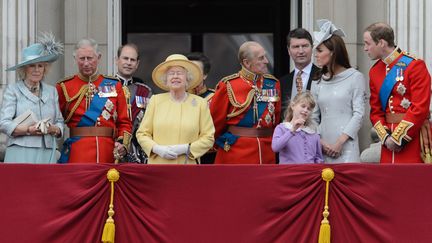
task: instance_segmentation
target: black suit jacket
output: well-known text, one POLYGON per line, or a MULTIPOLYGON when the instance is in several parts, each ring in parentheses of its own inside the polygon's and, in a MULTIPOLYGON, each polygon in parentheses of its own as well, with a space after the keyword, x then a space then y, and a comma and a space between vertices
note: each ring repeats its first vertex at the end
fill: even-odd
MULTIPOLYGON (((285 111, 290 99, 291 99, 293 81, 294 79, 294 71, 295 73, 294 69, 292 72, 280 78, 281 95, 282 103, 282 111, 281 116, 282 120, 284 119, 285 111)), ((312 80, 313 75, 320 70, 317 66, 313 64, 312 67, 310 75, 308 81, 306 89, 310 91, 312 80)))

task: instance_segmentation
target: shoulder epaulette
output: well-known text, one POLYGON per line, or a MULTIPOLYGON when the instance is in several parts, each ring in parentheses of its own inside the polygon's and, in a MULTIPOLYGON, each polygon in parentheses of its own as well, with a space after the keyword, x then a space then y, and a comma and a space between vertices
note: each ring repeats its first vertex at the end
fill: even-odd
POLYGON ((73 79, 74 75, 70 76, 68 76, 58 81, 57 83, 60 83, 68 81, 72 79, 73 79))
POLYGON ((413 54, 412 54, 408 52, 403 52, 403 54, 414 59, 415 60, 420 59, 418 57, 413 54))
POLYGON ((278 81, 278 79, 272 75, 270 74, 265 74, 263 75, 265 78, 272 79, 278 81))
POLYGON ((234 74, 227 76, 223 78, 222 78, 220 82, 226 82, 228 81, 239 77, 239 73, 234 73, 234 74))
POLYGON ((141 86, 142 86, 150 90, 151 91, 152 90, 151 87, 143 83, 137 82, 134 84, 141 86))
POLYGON ((117 77, 109 75, 101 75, 105 78, 115 80, 120 82, 120 78, 119 80, 117 77))

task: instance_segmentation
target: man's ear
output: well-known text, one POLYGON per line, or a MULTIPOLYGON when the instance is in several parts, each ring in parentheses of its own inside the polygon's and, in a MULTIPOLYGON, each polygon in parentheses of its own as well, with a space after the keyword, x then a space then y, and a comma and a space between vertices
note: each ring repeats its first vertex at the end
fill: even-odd
POLYGON ((250 64, 249 60, 247 59, 243 59, 242 61, 242 65, 247 68, 249 68, 250 64))
POLYGON ((378 46, 382 48, 388 46, 388 42, 386 40, 382 39, 381 38, 378 42, 378 46))

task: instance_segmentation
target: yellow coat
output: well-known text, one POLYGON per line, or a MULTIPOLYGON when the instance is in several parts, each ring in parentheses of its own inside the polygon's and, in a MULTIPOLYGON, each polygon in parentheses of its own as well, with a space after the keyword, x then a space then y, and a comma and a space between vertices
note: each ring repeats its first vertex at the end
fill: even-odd
POLYGON ((185 155, 180 155, 177 159, 173 160, 165 159, 152 152, 153 145, 163 145, 190 144, 190 151, 188 163, 195 164, 197 159, 207 152, 213 146, 215 129, 213 123, 210 113, 207 101, 200 97, 190 93, 184 102, 177 102, 173 101, 169 93, 162 93, 164 94, 153 95, 150 100, 145 113, 144 117, 136 134, 137 139, 144 151, 149 157, 148 164, 183 164, 186 160, 185 155))

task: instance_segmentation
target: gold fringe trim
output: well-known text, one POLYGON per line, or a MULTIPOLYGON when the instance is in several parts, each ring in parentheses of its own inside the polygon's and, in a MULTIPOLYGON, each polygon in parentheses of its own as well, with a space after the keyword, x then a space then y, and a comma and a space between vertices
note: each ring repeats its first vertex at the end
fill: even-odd
POLYGON ((323 220, 321 221, 321 225, 320 227, 318 243, 330 243, 331 241, 331 230, 328 218, 329 214, 328 200, 329 192, 329 186, 330 182, 334 177, 334 171, 330 168, 326 168, 322 170, 322 179, 327 182, 326 183, 325 200, 325 204, 323 214, 323 220))
POLYGON ((109 180, 111 189, 110 200, 109 208, 108 213, 108 218, 105 223, 102 235, 102 237, 101 241, 104 243, 114 243, 115 239, 115 226, 113 217, 114 213, 113 207, 114 207, 113 203, 114 197, 114 183, 119 180, 120 176, 119 172, 116 169, 112 168, 107 172, 107 179, 109 180))
POLYGON ((423 124, 420 130, 420 136, 421 152, 421 156, 424 163, 432 164, 432 160, 431 145, 432 147, 431 141, 432 143, 431 129, 429 120, 426 120, 423 124))

